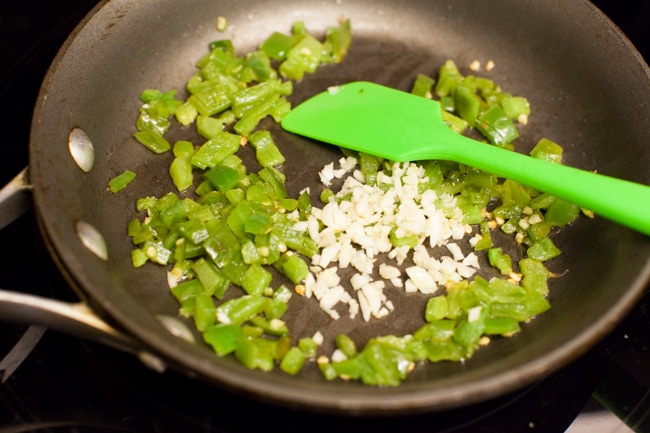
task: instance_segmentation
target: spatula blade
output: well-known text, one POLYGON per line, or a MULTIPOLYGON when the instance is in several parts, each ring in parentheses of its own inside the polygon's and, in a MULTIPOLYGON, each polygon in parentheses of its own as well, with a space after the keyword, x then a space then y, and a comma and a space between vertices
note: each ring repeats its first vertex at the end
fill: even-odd
POLYGON ((282 127, 287 131, 341 147, 359 151, 397 161, 410 161, 433 158, 436 154, 432 153, 432 135, 435 128, 447 128, 442 121, 439 104, 432 100, 370 82, 360 81, 334 87, 305 101, 292 109, 281 122, 282 127))

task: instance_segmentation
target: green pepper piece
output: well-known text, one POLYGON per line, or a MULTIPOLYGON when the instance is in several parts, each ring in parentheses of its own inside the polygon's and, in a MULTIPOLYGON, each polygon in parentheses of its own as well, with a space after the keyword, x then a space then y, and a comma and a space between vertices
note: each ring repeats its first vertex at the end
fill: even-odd
POLYGON ((348 379, 359 379, 361 376, 361 371, 363 367, 368 368, 363 364, 363 360, 358 356, 353 358, 328 364, 332 366, 337 376, 347 380, 348 379))
POLYGON ((178 223, 187 220, 187 210, 185 202, 181 200, 179 200, 175 197, 176 199, 163 209, 161 210, 159 215, 162 222, 166 228, 171 229, 178 223))
POLYGON ((478 117, 475 125, 478 131, 488 139, 490 143, 499 147, 507 148, 518 136, 518 131, 516 127, 500 106, 493 106, 478 117))
POLYGON ((243 260, 246 264, 263 264, 262 258, 259 252, 255 243, 250 240, 246 239, 242 241, 242 247, 241 252, 243 260))
POLYGON ((251 369, 259 369, 263 371, 270 371, 274 368, 275 362, 275 358, 277 347, 277 341, 268 339, 261 337, 249 337, 241 339, 235 351, 235 356, 242 364, 251 369))
POLYGON ((286 277, 292 282, 296 284, 302 283, 307 277, 309 273, 309 268, 306 262, 301 258, 297 255, 288 255, 284 254, 285 259, 281 261, 281 270, 286 277))
POLYGON ((364 177, 364 182, 368 185, 375 185, 380 165, 382 161, 382 158, 372 155, 361 152, 359 155, 359 162, 360 170, 364 177))
POLYGON ((418 74, 415 79, 413 85, 411 89, 411 93, 418 96, 425 97, 431 97, 431 90, 434 83, 434 79, 430 77, 423 74, 418 74))
POLYGON ((501 246, 496 248, 490 248, 488 251, 488 258, 490 265, 494 267, 499 270, 502 275, 509 275, 513 272, 512 263, 511 257, 507 254, 503 252, 501 246))
POLYGON ((202 115, 198 115, 196 118, 196 128, 198 133, 203 137, 209 140, 216 138, 223 130, 223 122, 218 118, 202 115))
POLYGON ((127 235, 130 237, 134 237, 141 233, 143 226, 139 219, 135 218, 131 220, 130 220, 128 224, 127 225, 127 235))
POLYGON ((198 111, 195 106, 193 106, 190 102, 186 101, 177 109, 175 115, 178 122, 183 126, 188 126, 193 123, 196 119, 198 115, 198 111))
POLYGON ((210 234, 210 236, 203 244, 207 254, 220 268, 223 268, 227 263, 232 261, 237 257, 237 253, 240 253, 241 245, 237 238, 227 225, 226 223, 217 222, 218 226, 210 234))
POLYGON ((444 109, 441 113, 442 118, 446 125, 450 127, 454 131, 458 133, 464 132, 469 126, 469 122, 445 110, 444 109))
POLYGON ((481 222, 479 225, 479 233, 481 237, 479 241, 475 244, 474 249, 476 251, 480 251, 488 249, 493 246, 493 241, 492 241, 490 229, 487 222, 481 222))
POLYGON ((235 93, 232 98, 232 110, 236 117, 240 118, 246 114, 251 109, 262 102, 281 93, 281 82, 278 80, 271 80, 245 88, 235 93))
MULTIPOLYGON (((266 304, 264 310, 264 314, 268 320, 278 319, 282 318, 288 307, 287 301, 285 301, 278 299, 269 299, 266 304)), ((289 297, 291 294, 289 290, 289 297)))
POLYGON ((508 317, 516 320, 519 322, 524 322, 529 319, 525 306, 523 302, 494 302, 489 305, 489 317, 508 317))
POLYGON ((267 98, 260 100, 245 113, 237 122, 234 126, 235 132, 243 136, 246 136, 252 132, 263 118, 270 115, 274 108, 282 99, 279 94, 272 94, 267 98))
POLYGON ((348 358, 352 358, 357 355, 357 350, 356 345, 352 339, 346 335, 341 334, 336 337, 335 342, 337 348, 348 358))
POLYGON ((405 378, 412 361, 405 349, 406 344, 400 344, 392 339, 387 339, 382 337, 370 340, 359 354, 353 358, 332 364, 341 377, 360 378, 365 385, 396 386, 405 378))
POLYGON ((241 180, 240 174, 236 170, 226 166, 218 164, 215 167, 204 173, 204 177, 216 188, 220 191, 224 192, 234 187, 241 180))
POLYGON ((392 245, 397 248, 399 247, 406 246, 412 248, 416 246, 419 240, 418 235, 414 234, 406 236, 399 237, 395 234, 398 227, 393 227, 389 233, 389 238, 392 245))
POLYGON ((414 334, 415 339, 426 341, 431 340, 445 341, 450 339, 453 336, 456 325, 456 320, 442 319, 436 319, 420 327, 414 334))
POLYGON ((276 236, 273 232, 268 234, 255 236, 255 244, 260 256, 260 264, 275 264, 281 256, 280 247, 281 242, 277 235, 276 236))
POLYGON ((580 213, 580 208, 574 204, 562 199, 556 198, 546 211, 544 218, 550 224, 557 226, 564 226, 574 221, 580 213))
POLYGON ((161 135, 155 132, 146 130, 144 131, 140 131, 134 134, 135 139, 156 154, 160 154, 164 153, 170 150, 171 146, 169 142, 161 135))
POLYGON ((245 295, 238 298, 234 298, 223 303, 217 307, 216 314, 217 320, 221 323, 240 325, 249 320, 253 317, 259 314, 264 310, 266 303, 266 298, 261 296, 245 295))
POLYGON ((506 114, 510 119, 516 119, 522 115, 528 116, 530 113, 530 105, 527 99, 523 97, 517 96, 513 96, 507 93, 503 93, 500 101, 500 105, 506 114))
POLYGON ((201 282, 206 293, 214 296, 218 299, 222 299, 230 285, 230 282, 212 262, 203 258, 200 258, 194 262, 192 268, 201 282))
POLYGON ((457 206, 461 211, 463 215, 462 223, 467 224, 480 224, 483 220, 483 214, 482 209, 486 206, 472 203, 473 199, 467 196, 470 194, 462 194, 457 200, 457 206))
POLYGON ((256 158, 262 167, 271 166, 277 166, 282 164, 285 162, 285 158, 279 150, 272 137, 269 131, 265 130, 257 131, 250 135, 249 140, 256 150, 256 158))
POLYGON ((243 338, 243 331, 240 326, 231 324, 217 324, 208 327, 203 333, 203 340, 212 347, 219 356, 224 356, 234 352, 243 338))
POLYGON ((287 192, 285 184, 285 176, 278 170, 270 166, 268 166, 261 169, 258 173, 261 178, 267 183, 271 189, 273 193, 272 195, 274 199, 279 199, 287 197, 287 192))
POLYGON ((275 80, 277 77, 277 72, 271 65, 271 59, 267 52, 259 50, 247 54, 245 60, 245 67, 249 69, 252 73, 251 81, 255 80, 259 82, 265 82, 271 80, 275 80))
POLYGON ((185 281, 181 282, 171 289, 172 294, 180 301, 183 301, 195 297, 199 294, 206 292, 200 280, 196 279, 192 279, 185 281))
POLYGON ((168 130, 170 126, 169 117, 175 114, 176 110, 182 105, 182 101, 178 101, 171 96, 170 98, 162 98, 147 103, 142 106, 140 110, 140 114, 136 123, 136 126, 139 131, 151 131, 163 136, 168 130))
POLYGON ((548 278, 550 273, 541 261, 530 258, 525 258, 519 261, 519 267, 522 273, 523 277, 520 285, 527 290, 536 292, 544 296, 548 294, 548 278))
POLYGON ((513 201, 507 204, 504 203, 493 210, 493 215, 497 218, 501 218, 505 220, 513 219, 518 221, 521 217, 522 213, 522 207, 517 203, 513 201))
POLYGON ((532 209, 547 209, 557 198, 551 194, 543 193, 538 196, 532 199, 529 204, 532 209))
POLYGON ((242 288, 250 295, 261 295, 269 285, 272 279, 272 274, 258 264, 251 264, 245 272, 242 278, 242 288))
POLYGON ((435 86, 435 91, 436 95, 442 98, 454 94, 458 85, 462 80, 463 78, 454 62, 452 60, 448 60, 439 68, 439 73, 438 80, 435 86))
POLYGON ((263 333, 268 335, 283 336, 288 335, 288 328, 285 322, 277 318, 272 319, 268 319, 262 316, 255 316, 250 319, 251 324, 262 329, 263 333))
POLYGON ((520 286, 502 278, 493 278, 488 282, 484 279, 477 276, 472 285, 473 290, 479 299, 479 305, 489 305, 496 302, 503 303, 522 303, 527 291, 520 286))
POLYGON ((424 341, 416 339, 412 339, 407 342, 405 347, 405 351, 411 359, 415 362, 419 362, 426 361, 428 357, 428 353, 427 348, 424 341))
POLYGON ((271 217, 266 213, 254 211, 250 216, 244 223, 244 228, 245 232, 250 234, 257 235, 265 234, 269 233, 273 225, 273 221, 271 217))
POLYGON ((193 219, 179 223, 176 227, 182 236, 188 241, 195 245, 201 244, 201 243, 209 238, 210 234, 208 228, 204 222, 194 219, 193 219))
POLYGON ((543 238, 548 236, 552 227, 550 223, 544 220, 531 224, 527 231, 528 235, 533 243, 543 238))
POLYGON ((149 258, 146 253, 146 252, 141 249, 137 248, 139 249, 133 249, 131 252, 131 257, 132 263, 135 268, 138 268, 144 265, 149 259, 149 258))
POLYGON ((289 222, 276 221, 270 234, 274 235, 288 247, 292 249, 306 257, 310 258, 319 251, 317 243, 310 238, 306 233, 294 230, 289 222))
POLYGON ((302 368, 306 361, 306 357, 302 350, 294 346, 288 351, 282 359, 280 363, 280 369, 287 373, 292 375, 296 375, 302 368))
MULTIPOLYGON (((501 197, 503 205, 507 207, 514 205, 518 209, 522 209, 525 207, 530 205, 531 197, 525 186, 520 183, 507 179, 503 183, 501 197)), ((516 216, 513 212, 506 217, 512 218, 516 216)), ((506 216, 503 213, 499 216, 506 216)))
POLYGON ((116 193, 120 192, 124 188, 135 179, 136 175, 133 171, 125 170, 123 173, 111 179, 108 184, 108 188, 111 192, 116 193))
POLYGON ((549 237, 545 237, 533 243, 527 250, 528 257, 542 261, 545 261, 556 257, 561 254, 561 250, 557 248, 549 237))
MULTIPOLYGON (((469 126, 473 126, 477 123, 480 107, 480 101, 477 95, 475 95, 470 87, 462 83, 457 85, 454 95, 454 103, 460 118, 468 122, 469 126)), ((477 129, 480 126, 476 125, 477 129)))
POLYGON ((298 208, 298 200, 290 198, 282 198, 278 200, 278 202, 279 206, 283 209, 288 212, 292 212, 298 208))
POLYGON ((467 353, 465 348, 464 348, 453 340, 442 341, 436 340, 425 341, 424 345, 425 345, 427 352, 427 358, 430 362, 449 361, 459 361, 465 358, 467 353))
POLYGON ((412 361, 404 350, 382 341, 375 339, 371 339, 365 346, 357 358, 361 358, 360 379, 366 384, 385 386, 398 386, 405 377, 412 361))
POLYGON ((319 370, 324 378, 328 381, 332 381, 338 377, 338 373, 334 366, 331 363, 327 362, 320 362, 316 365, 318 365, 319 370))
POLYGON ((349 18, 338 26, 328 27, 325 33, 325 40, 323 44, 323 51, 328 53, 329 59, 322 59, 328 61, 330 60, 335 63, 340 63, 346 55, 351 44, 351 24, 349 18))
POLYGON ((192 94, 188 99, 188 100, 196 109, 199 113, 205 116, 212 116, 229 108, 231 103, 228 95, 224 92, 213 88, 207 91, 192 94))
POLYGON ((268 186, 263 183, 258 183, 252 185, 248 187, 245 194, 248 201, 257 203, 261 205, 268 206, 274 205, 274 199, 269 194, 269 190, 268 186))
POLYGON ((475 318, 464 317, 458 322, 453 336, 453 340, 468 350, 471 351, 477 347, 480 338, 483 334, 485 329, 485 319, 486 313, 485 308, 479 306, 473 308, 480 308, 480 312, 479 317, 475 318))
POLYGON ((302 79, 305 73, 314 73, 320 63, 323 47, 321 43, 309 34, 304 34, 300 40, 291 48, 287 54, 286 59, 279 65, 279 72, 288 79, 296 81, 302 79))
POLYGON ((562 158, 563 150, 561 146, 554 142, 546 138, 542 138, 533 148, 530 152, 530 154, 532 157, 544 160, 555 163, 562 163, 562 158))
POLYGON ((230 212, 226 219, 226 223, 233 233, 235 235, 241 238, 246 237, 246 224, 256 211, 253 207, 253 202, 245 201, 240 201, 230 212))
POLYGON ((193 317, 196 326, 199 331, 205 331, 209 326, 213 325, 216 319, 216 308, 210 294, 200 293, 195 296, 195 304, 193 317))
POLYGON ((520 331, 519 323, 516 319, 508 317, 497 317, 493 318, 487 318, 485 321, 485 328, 484 333, 490 335, 495 335, 510 336, 520 331))
POLYGON ((283 61, 291 48, 292 48, 296 41, 294 37, 278 32, 274 32, 261 44, 260 48, 268 54, 272 58, 276 60, 283 61))
POLYGON ((139 96, 141 101, 146 104, 160 99, 163 97, 163 93, 160 91, 156 89, 144 89, 139 96))
POLYGON ((446 294, 448 302, 448 313, 447 318, 452 319, 459 319, 465 313, 462 304, 462 300, 464 293, 469 289, 469 283, 466 279, 461 281, 448 284, 446 288, 446 294))
POLYGON ((172 256, 172 252, 164 246, 162 242, 155 242, 149 241, 144 244, 143 249, 149 259, 154 262, 163 265, 167 265, 169 261, 172 256))
POLYGON ((444 318, 448 315, 448 301, 446 296, 435 296, 437 297, 430 298, 427 302, 425 310, 425 320, 430 323, 436 321, 440 320, 444 318))
POLYGON ((189 155, 183 155, 175 158, 170 165, 169 172, 171 178, 178 191, 181 192, 186 190, 192 186, 194 178, 192 171, 192 166, 189 155))
POLYGON ((301 338, 298 343, 298 347, 304 352, 306 357, 310 358, 314 358, 316 356, 319 345, 315 342, 313 338, 309 337, 301 338))
MULTIPOLYGON (((235 55, 235 51, 234 46, 231 40, 227 39, 223 39, 210 42, 208 46, 211 52, 208 55, 208 60, 216 61, 221 58, 223 66, 226 65, 228 60, 232 59, 235 55)), ((201 67, 205 67, 200 63, 196 66, 201 67)))
POLYGON ((529 319, 542 313, 550 309, 550 305, 547 299, 543 295, 536 292, 527 292, 524 302, 526 312, 529 319))
POLYGON ((286 303, 290 300, 292 296, 292 292, 288 287, 283 284, 273 293, 273 299, 281 302, 286 303))
POLYGON ((273 119, 276 123, 280 123, 286 114, 287 115, 291 110, 291 103, 284 98, 280 98, 270 107, 270 114, 273 119))
POLYGON ((216 135, 214 139, 209 140, 200 147, 194 154, 191 159, 193 165, 201 169, 211 168, 223 162, 227 157, 232 155, 239 149, 241 141, 241 137, 237 135, 223 131, 216 135))

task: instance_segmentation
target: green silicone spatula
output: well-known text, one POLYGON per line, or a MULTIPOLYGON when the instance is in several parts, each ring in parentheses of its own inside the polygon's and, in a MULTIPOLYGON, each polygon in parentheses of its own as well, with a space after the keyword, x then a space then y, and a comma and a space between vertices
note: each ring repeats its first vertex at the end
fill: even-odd
POLYGON ((540 191, 546 192, 591 210, 597 214, 650 236, 650 186, 643 185, 545 161, 477 141, 454 132, 443 122, 438 102, 369 82, 353 82, 330 89, 296 106, 282 121, 281 125, 287 131, 328 143, 382 157, 398 162, 435 159, 459 162, 499 176, 514 180, 540 191))

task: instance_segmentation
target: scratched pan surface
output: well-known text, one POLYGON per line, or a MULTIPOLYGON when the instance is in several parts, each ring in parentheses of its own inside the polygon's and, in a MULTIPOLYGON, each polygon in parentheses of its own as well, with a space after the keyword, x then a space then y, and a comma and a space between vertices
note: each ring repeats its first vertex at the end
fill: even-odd
MULTIPOLYGON (((217 358, 205 345, 189 343, 172 335, 160 324, 160 316, 177 314, 178 305, 169 293, 163 270, 153 265, 134 270, 130 263, 130 241, 125 234, 125 223, 135 216, 134 199, 146 195, 160 195, 173 189, 166 173, 169 158, 152 155, 132 139, 141 91, 146 88, 177 89, 182 97, 184 83, 195 72, 194 65, 212 39, 231 38, 240 53, 253 48, 274 30, 287 32, 294 21, 303 20, 312 32, 319 33, 345 15, 353 22, 353 44, 343 64, 325 67, 295 86, 294 103, 331 85, 364 79, 408 90, 416 73, 434 74, 443 61, 453 58, 465 74, 471 60, 494 60, 496 67, 485 75, 495 79, 505 90, 528 97, 534 111, 517 144, 525 152, 543 135, 564 145, 567 164, 650 184, 647 132, 650 128, 650 82, 647 66, 619 31, 586 1, 396 1, 243 1, 197 0, 190 2, 117 0, 100 4, 78 28, 59 54, 46 78, 35 111, 30 152, 35 201, 45 234, 61 267, 80 294, 96 308, 175 367, 195 378, 267 401, 311 410, 371 414, 440 410, 490 398, 538 380, 586 351, 621 319, 644 290, 650 271, 650 239, 601 219, 579 222, 555 238, 565 254, 548 264, 552 271, 565 274, 552 282, 551 310, 525 326, 520 334, 510 339, 497 339, 465 363, 420 364, 401 387, 386 389, 369 388, 355 383, 325 382, 312 364, 295 378, 279 372, 265 373, 246 369, 230 358, 217 358), (69 131, 80 126, 95 144, 95 169, 85 174, 74 164, 67 149, 69 131), (89 222, 105 236, 109 260, 101 261, 82 246, 74 230, 77 221, 89 222), (107 180, 129 168, 138 173, 138 180, 117 196, 106 192, 107 180), (214 29, 217 16, 227 16, 230 26, 223 35, 214 29)), ((345 319, 333 323, 314 302, 294 296, 287 318, 295 336, 311 335, 318 329, 328 337, 325 347, 329 353, 332 336, 344 331, 361 343, 373 335, 407 333, 420 325, 425 301, 419 296, 393 295, 396 311, 387 319, 366 324, 345 319)), ((288 160, 283 168, 292 195, 307 186, 317 189, 317 170, 340 156, 336 149, 283 133, 268 122, 288 160)))

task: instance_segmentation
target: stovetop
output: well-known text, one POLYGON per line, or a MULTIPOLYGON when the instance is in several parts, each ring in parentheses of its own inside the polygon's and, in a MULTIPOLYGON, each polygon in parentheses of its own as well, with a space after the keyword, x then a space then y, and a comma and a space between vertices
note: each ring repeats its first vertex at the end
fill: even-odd
MULTIPOLYGON (((330 431, 334 428, 384 432, 590 432, 650 432, 650 289, 626 319, 605 339, 581 358, 547 378, 529 387, 490 401, 444 412, 387 418, 346 418, 290 410, 232 395, 170 371, 162 374, 150 370, 134 357, 100 345, 36 326, 18 325, 0 321, 0 433, 37 432, 162 432, 247 432, 265 429, 272 431, 330 431)), ((90 0, 47 0, 43 2, 14 2, 4 6, 0 18, 0 120, 3 126, 3 149, 5 157, 0 158, 0 184, 4 184, 27 165, 29 130, 32 111, 41 80, 56 52, 74 26, 97 2, 90 0)), ((70 301, 76 300, 44 247, 33 212, 28 213, 0 232, 0 287, 70 301)), ((596 4, 624 31, 646 59, 650 59, 650 4, 644 0, 622 1, 594 0, 596 4)))

